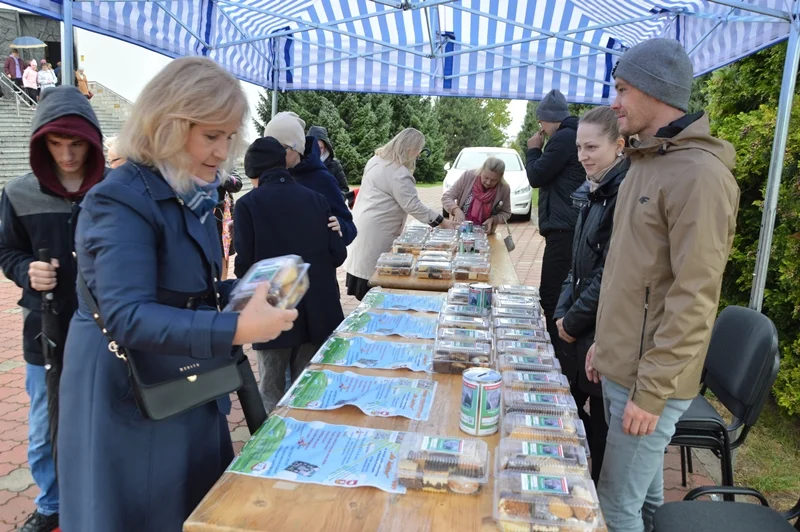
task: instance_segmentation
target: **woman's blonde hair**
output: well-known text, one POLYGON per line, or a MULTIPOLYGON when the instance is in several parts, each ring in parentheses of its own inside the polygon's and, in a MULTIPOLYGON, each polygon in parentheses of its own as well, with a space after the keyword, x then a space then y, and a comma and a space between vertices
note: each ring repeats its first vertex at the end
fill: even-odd
POLYGON ((419 154, 425 146, 425 137, 421 132, 413 128, 406 128, 398 134, 386 144, 375 151, 375 155, 393 163, 406 167, 413 173, 416 167, 416 160, 419 154))
POLYGON ((239 130, 233 140, 228 153, 228 161, 234 160, 243 147, 243 130, 248 111, 247 100, 238 80, 209 58, 185 57, 172 61, 148 83, 138 98, 116 142, 116 152, 121 157, 158 169, 173 188, 179 191, 185 191, 193 185, 190 172, 191 160, 185 149, 190 130, 194 125, 215 126, 235 120, 240 122, 239 130))
POLYGON ((618 120, 616 112, 608 106, 599 106, 590 110, 579 120, 579 124, 593 124, 599 126, 603 135, 606 135, 611 142, 615 142, 623 136, 620 134, 618 120))

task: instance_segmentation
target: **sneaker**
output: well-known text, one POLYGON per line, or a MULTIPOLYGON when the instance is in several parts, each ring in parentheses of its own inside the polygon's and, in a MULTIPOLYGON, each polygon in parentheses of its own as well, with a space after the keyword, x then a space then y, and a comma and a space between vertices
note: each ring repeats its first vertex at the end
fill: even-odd
POLYGON ((59 514, 55 514, 48 516, 42 514, 37 511, 32 513, 18 532, 51 532, 55 530, 59 527, 59 514))

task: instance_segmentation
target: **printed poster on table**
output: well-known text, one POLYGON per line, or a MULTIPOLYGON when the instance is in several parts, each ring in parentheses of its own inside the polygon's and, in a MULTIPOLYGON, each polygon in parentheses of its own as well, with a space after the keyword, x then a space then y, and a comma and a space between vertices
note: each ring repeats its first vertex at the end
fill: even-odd
POLYGON ((337 329, 337 332, 387 336, 397 335, 409 338, 426 339, 436 339, 437 318, 416 316, 405 314, 398 314, 363 312, 354 312, 343 321, 337 329))
POLYGON ((433 344, 417 344, 370 340, 362 337, 354 337, 348 338, 333 336, 326 341, 311 361, 311 363, 329 365, 354 367, 374 369, 407 369, 420 372, 432 373, 433 344))
POLYGON ((292 408, 316 410, 332 410, 347 405, 357 406, 367 415, 381 417, 400 416, 415 420, 428 420, 434 399, 437 383, 431 380, 375 377, 361 375, 350 372, 338 373, 326 370, 305 370, 281 400, 278 406, 288 406, 292 408))
POLYGON ((372 309, 383 310, 410 311, 437 313, 441 311, 445 301, 445 296, 442 294, 432 295, 418 295, 387 293, 383 292, 379 289, 372 289, 364 297, 359 307, 362 310, 372 309))
POLYGON ((397 476, 398 451, 404 433, 322 423, 317 421, 305 422, 273 415, 246 444, 238 456, 229 466, 228 471, 258 477, 342 487, 355 487, 370 486, 392 493, 405 493, 405 487, 398 485, 397 476))

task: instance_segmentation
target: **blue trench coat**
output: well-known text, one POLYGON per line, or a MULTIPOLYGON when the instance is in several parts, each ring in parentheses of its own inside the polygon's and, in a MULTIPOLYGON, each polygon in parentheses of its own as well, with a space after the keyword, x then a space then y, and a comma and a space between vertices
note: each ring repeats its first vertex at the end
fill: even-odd
MULTIPOLYGON (((58 474, 61 494, 61 527, 64 532, 176 532, 232 460, 233 452, 226 417, 231 405, 228 396, 159 422, 143 418, 134 401, 125 364, 108 350, 108 342, 92 318, 86 302, 80 297, 79 308, 70 325, 61 384, 58 474)), ((76 250, 79 267, 100 308, 111 337, 133 354, 144 379, 153 382, 175 378, 177 368, 188 360, 210 365, 235 355, 232 343, 237 323, 237 314, 185 308, 189 298, 207 295, 213 288, 211 264, 219 271, 221 258, 214 215, 207 216, 204 223, 178 200, 174 191, 161 176, 130 162, 110 174, 85 197, 76 227, 76 250)))

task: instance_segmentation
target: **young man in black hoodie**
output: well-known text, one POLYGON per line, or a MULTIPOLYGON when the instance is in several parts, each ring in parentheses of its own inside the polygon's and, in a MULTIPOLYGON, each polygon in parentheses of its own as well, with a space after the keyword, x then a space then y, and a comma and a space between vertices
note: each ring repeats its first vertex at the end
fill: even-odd
POLYGON ((553 317, 557 306, 563 282, 567 277, 571 264, 573 237, 579 211, 573 208, 571 194, 586 181, 585 171, 578 160, 576 142, 578 118, 570 115, 565 97, 557 90, 552 90, 542 99, 537 109, 537 118, 542 128, 528 142, 526 170, 531 187, 539 189, 538 207, 539 231, 546 241, 546 245, 543 260, 540 288, 541 302, 545 315, 547 328, 557 352, 560 341, 558 331, 553 317), (549 139, 545 147, 544 142, 545 134, 549 139))
POLYGON ((285 392, 287 367, 291 369, 291 379, 296 379, 325 340, 344 318, 341 306, 336 271, 346 258, 346 249, 344 240, 338 231, 332 231, 326 226, 332 209, 324 196, 300 184, 292 177, 289 168, 296 165, 298 158, 294 153, 287 161, 287 151, 278 140, 272 137, 265 137, 255 141, 248 150, 245 159, 245 172, 248 177, 258 180, 257 187, 237 201, 235 211, 235 245, 237 252, 235 263, 236 276, 241 278, 253 264, 261 260, 292 254, 301 256, 310 266, 309 274, 310 288, 298 307, 299 316, 292 330, 285 332, 272 342, 254 345, 257 354, 261 378, 259 388, 267 411, 272 411, 285 392))
POLYGON ((51 89, 43 94, 32 123, 33 133, 30 142, 30 164, 33 172, 12 180, 4 188, 0 202, 0 267, 5 275, 22 289, 22 297, 19 303, 23 312, 23 353, 26 364, 26 390, 30 397, 28 462, 34 480, 41 491, 35 502, 37 507, 20 530, 24 532, 50 532, 58 527, 59 497, 50 431, 44 361, 39 336, 42 329, 41 303, 43 292, 52 292, 60 336, 54 339, 57 358, 61 359, 70 320, 77 307, 73 216, 84 195, 104 177, 105 168, 100 125, 88 100, 74 87, 64 86, 51 89), (48 248, 51 262, 39 261, 39 249, 48 248))
POLYGON ((316 139, 318 143, 320 151, 320 158, 324 164, 329 173, 334 176, 341 191, 345 196, 349 191, 349 187, 343 167, 341 163, 335 156, 333 147, 326 128, 319 126, 312 126, 307 133, 307 137, 312 137, 316 139))

